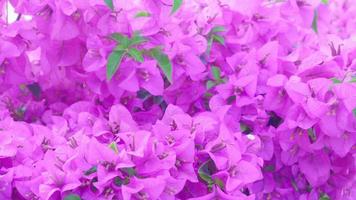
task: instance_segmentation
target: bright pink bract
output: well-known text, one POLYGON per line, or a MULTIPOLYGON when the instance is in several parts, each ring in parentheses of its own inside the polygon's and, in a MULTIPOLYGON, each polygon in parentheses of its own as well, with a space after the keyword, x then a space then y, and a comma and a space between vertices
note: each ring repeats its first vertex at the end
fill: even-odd
POLYGON ((356 2, 352 0, 0 0, 0 200, 91 200, 95 199, 132 200, 348 200, 356 200, 356 2), (8 7, 14 7, 17 19, 9 21, 8 7))

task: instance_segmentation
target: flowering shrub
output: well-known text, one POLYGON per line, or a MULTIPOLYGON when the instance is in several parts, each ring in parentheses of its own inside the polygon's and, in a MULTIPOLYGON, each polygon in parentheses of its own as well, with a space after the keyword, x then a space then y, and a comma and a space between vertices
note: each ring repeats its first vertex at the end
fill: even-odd
POLYGON ((352 0, 73 0, 1 0, 0 57, 0 199, 31 200, 43 199, 88 200, 94 199, 135 200, 207 200, 211 199, 256 200, 355 200, 356 194, 356 3, 352 0), (7 9, 11 4, 18 16, 14 22, 9 22, 7 9))

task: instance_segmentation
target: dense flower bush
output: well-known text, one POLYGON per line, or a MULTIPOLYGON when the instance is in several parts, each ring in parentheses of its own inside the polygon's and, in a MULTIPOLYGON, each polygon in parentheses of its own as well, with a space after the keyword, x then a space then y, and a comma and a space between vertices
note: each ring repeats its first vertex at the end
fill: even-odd
POLYGON ((0 199, 28 200, 47 199, 85 200, 100 199, 129 200, 183 200, 187 199, 206 200, 220 199, 231 200, 356 200, 356 4, 354 0, 96 0, 1 0, 0 57, 0 199), (9 23, 7 9, 11 5, 15 10, 18 19, 9 23))

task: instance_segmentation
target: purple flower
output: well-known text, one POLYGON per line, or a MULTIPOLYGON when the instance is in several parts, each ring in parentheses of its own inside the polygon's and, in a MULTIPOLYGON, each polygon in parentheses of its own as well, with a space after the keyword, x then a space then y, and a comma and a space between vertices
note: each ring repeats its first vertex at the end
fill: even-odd
POLYGON ((320 151, 316 153, 318 154, 310 154, 303 157, 299 160, 299 166, 301 171, 305 176, 309 183, 314 187, 319 186, 325 183, 328 179, 330 175, 330 171, 331 165, 328 155, 324 152, 320 151))
POLYGON ((0 3, 0 199, 67 199, 71 197, 83 199, 171 200, 182 199, 251 199, 347 200, 355 199, 356 89, 356 66, 355 19, 356 4, 349 0, 299 0, 277 1, 247 0, 134 0, 129 2, 122 0, 54 0, 40 1, 8 0, 0 3))

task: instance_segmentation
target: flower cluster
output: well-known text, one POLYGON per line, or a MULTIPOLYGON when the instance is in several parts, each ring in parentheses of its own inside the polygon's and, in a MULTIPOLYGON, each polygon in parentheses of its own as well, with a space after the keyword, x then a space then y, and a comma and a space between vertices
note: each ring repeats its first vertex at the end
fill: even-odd
POLYGON ((39 200, 81 200, 102 199, 125 200, 211 200, 215 199, 238 200, 352 200, 356 198, 356 4, 351 0, 87 0, 1 0, 0 8, 0 199, 39 200), (13 7, 17 16, 14 21, 9 21, 8 7, 13 7))

